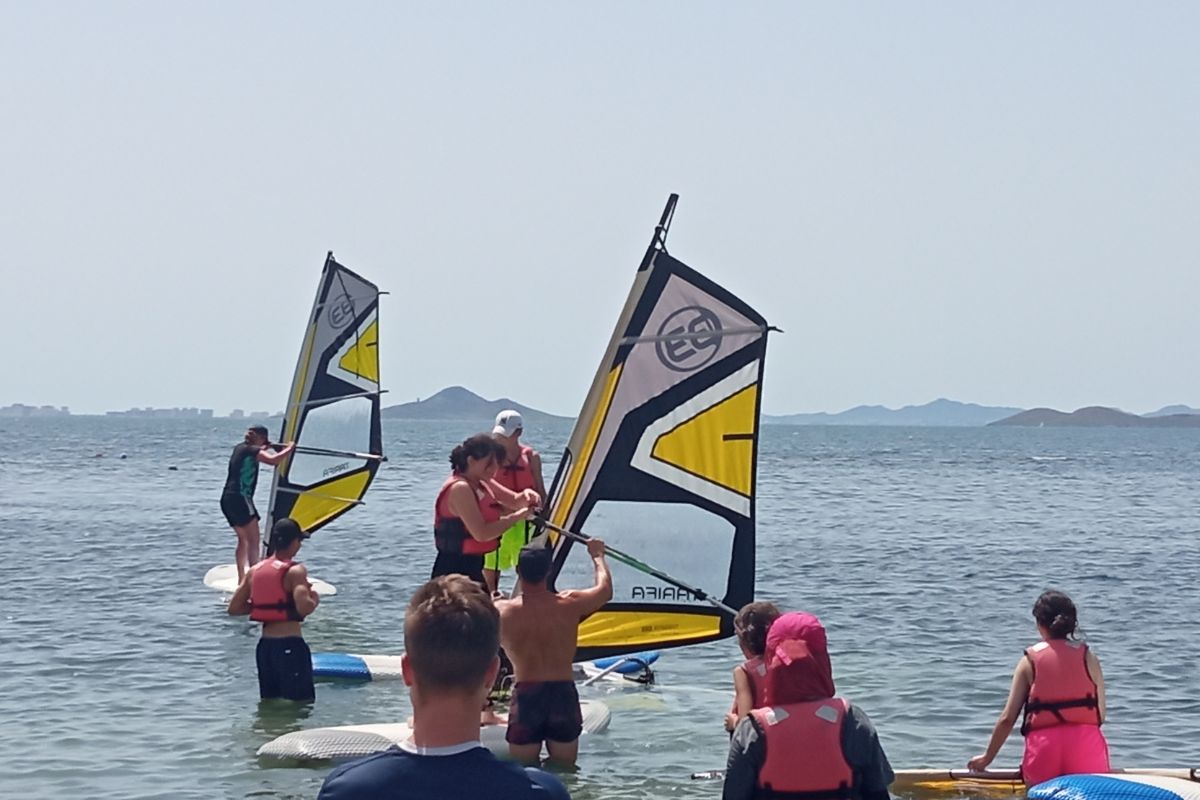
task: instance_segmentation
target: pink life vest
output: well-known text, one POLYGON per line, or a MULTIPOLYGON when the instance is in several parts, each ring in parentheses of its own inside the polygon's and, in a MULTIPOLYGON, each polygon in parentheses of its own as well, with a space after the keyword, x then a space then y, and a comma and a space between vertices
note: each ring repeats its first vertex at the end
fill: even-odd
POLYGON ((1100 726, 1101 722, 1098 699, 1098 689, 1087 668, 1087 644, 1061 639, 1040 642, 1025 650, 1025 656, 1032 664, 1034 675, 1024 707, 1023 735, 1033 730, 1068 724, 1083 724, 1100 726))
MULTIPOLYGON (((472 555, 483 554, 496 550, 499 545, 499 539, 481 542, 472 537, 461 519, 453 514, 449 507, 447 495, 451 487, 458 482, 468 483, 461 475, 451 473, 440 489, 435 500, 434 527, 435 543, 438 551, 443 553, 472 555)), ((485 523, 498 521, 502 515, 502 511, 485 480, 474 490, 482 517, 485 523)))
POLYGON ((774 798, 794 795, 817 800, 821 798, 850 798, 859 796, 853 786, 854 776, 842 750, 843 721, 850 707, 846 700, 837 697, 775 707, 757 708, 750 712, 764 734, 765 760, 759 771, 755 794, 756 798, 774 798))
POLYGON ((765 688, 766 666, 762 656, 754 656, 739 666, 747 677, 751 690, 753 699, 752 708, 759 708, 765 706, 764 692, 765 688))
POLYGON ((534 452, 532 448, 521 444, 518 458, 514 461, 500 464, 493 479, 499 484, 518 494, 527 489, 536 489, 531 462, 531 457, 534 452))
POLYGON ((296 609, 294 599, 285 586, 287 572, 294 565, 293 561, 287 561, 272 557, 254 566, 251 576, 250 587, 251 620, 266 623, 297 621, 304 619, 296 609))

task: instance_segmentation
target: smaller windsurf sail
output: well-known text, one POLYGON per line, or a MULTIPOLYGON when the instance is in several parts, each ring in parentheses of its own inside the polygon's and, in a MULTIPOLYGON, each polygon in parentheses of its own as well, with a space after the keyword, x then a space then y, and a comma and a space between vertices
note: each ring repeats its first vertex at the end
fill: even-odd
POLYGON ((381 394, 378 343, 379 290, 377 286, 338 263, 330 252, 326 259, 316 297, 305 333, 285 413, 279 442, 295 441, 298 449, 276 469, 271 491, 268 532, 275 521, 289 516, 310 534, 360 504, 383 458, 380 407, 381 394))
MULTIPOLYGON (((762 378, 768 327, 763 317, 735 295, 666 253, 665 239, 677 198, 671 195, 573 431, 551 489, 548 518, 553 525, 597 537, 735 609, 753 600, 755 560, 755 486, 762 378)), ((732 636, 732 617, 690 592, 610 559, 615 595, 611 602, 580 625, 577 660, 685 645, 732 636)), ((562 589, 591 585, 592 571, 584 546, 550 532, 555 544, 553 586, 562 589)))

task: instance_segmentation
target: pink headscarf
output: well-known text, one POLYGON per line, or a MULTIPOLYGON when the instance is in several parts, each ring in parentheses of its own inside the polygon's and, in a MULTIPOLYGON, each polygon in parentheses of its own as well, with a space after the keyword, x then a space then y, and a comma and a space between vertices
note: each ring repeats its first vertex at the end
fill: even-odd
POLYGON ((769 707, 810 701, 833 697, 835 692, 832 670, 827 650, 826 632, 816 616, 802 612, 793 612, 782 615, 773 622, 768 632, 764 657, 767 668, 764 702, 769 707))

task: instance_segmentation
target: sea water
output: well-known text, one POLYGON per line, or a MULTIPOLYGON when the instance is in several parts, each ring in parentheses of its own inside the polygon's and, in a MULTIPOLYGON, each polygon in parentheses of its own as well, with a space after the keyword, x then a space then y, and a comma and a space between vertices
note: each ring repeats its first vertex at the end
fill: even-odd
MULTIPOLYGON (((1040 590, 1056 586, 1075 597, 1084 633, 1103 661, 1109 700, 1108 734, 1115 766, 1190 766, 1197 763, 1198 685, 1200 430, 925 428, 764 427, 758 473, 758 595, 786 608, 813 611, 826 623, 838 690, 869 712, 894 767, 961 767, 984 748, 1022 648, 1037 639, 1029 609, 1040 590)), ((0 586, 0 794, 6 797, 314 797, 329 768, 276 767, 256 760, 255 749, 278 734, 307 727, 403 720, 410 710, 402 683, 319 684, 313 707, 258 703, 254 659, 257 625, 225 615, 220 596, 201 584, 208 567, 231 561, 234 539, 217 508, 228 456, 245 427, 237 421, 77 418, 0 421, 0 586)), ((453 444, 475 431, 464 423, 386 421, 387 462, 362 507, 317 535, 301 552, 312 573, 340 587, 304 627, 313 651, 399 653, 405 603, 432 563, 431 507, 453 444)), ((739 649, 728 640, 664 653, 653 689, 590 687, 583 695, 602 698, 614 711, 610 731, 585 739, 577 772, 564 777, 576 798, 719 798, 720 782, 691 781, 691 772, 723 767, 728 743, 722 726, 739 649)), ((563 423, 528 431, 529 441, 547 455, 547 481, 570 428, 563 423)), ((1016 765, 1021 753, 1016 734, 995 764, 1016 765)), ((262 469, 258 499, 265 508, 271 473, 262 469)))

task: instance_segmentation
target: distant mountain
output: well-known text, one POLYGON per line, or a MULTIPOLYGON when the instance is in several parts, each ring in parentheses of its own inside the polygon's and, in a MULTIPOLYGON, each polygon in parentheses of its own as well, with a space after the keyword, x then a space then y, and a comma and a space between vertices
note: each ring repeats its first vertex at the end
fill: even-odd
POLYGON ((459 385, 441 390, 427 399, 382 408, 381 414, 385 418, 428 420, 469 421, 477 424, 481 429, 490 429, 496 415, 502 410, 511 409, 519 411, 527 424, 566 419, 527 406, 507 398, 487 400, 459 385))
POLYGON ((1017 408, 984 406, 941 398, 923 405, 891 409, 878 405, 858 406, 836 414, 824 413, 797 414, 778 416, 763 415, 763 421, 767 424, 894 426, 984 426, 1013 415, 1022 410, 1017 408))
POLYGON ((1044 426, 1069 427, 1200 427, 1200 415, 1190 414, 1174 414, 1165 416, 1143 417, 1113 408, 1094 406, 1079 409, 1069 414, 1049 408, 1035 408, 992 423, 996 426, 1013 426, 1036 427, 1044 426))
POLYGON ((1200 413, 1200 409, 1193 408, 1186 405, 1179 404, 1175 405, 1168 405, 1156 411, 1141 415, 1150 418, 1187 414, 1195 415, 1200 413))

